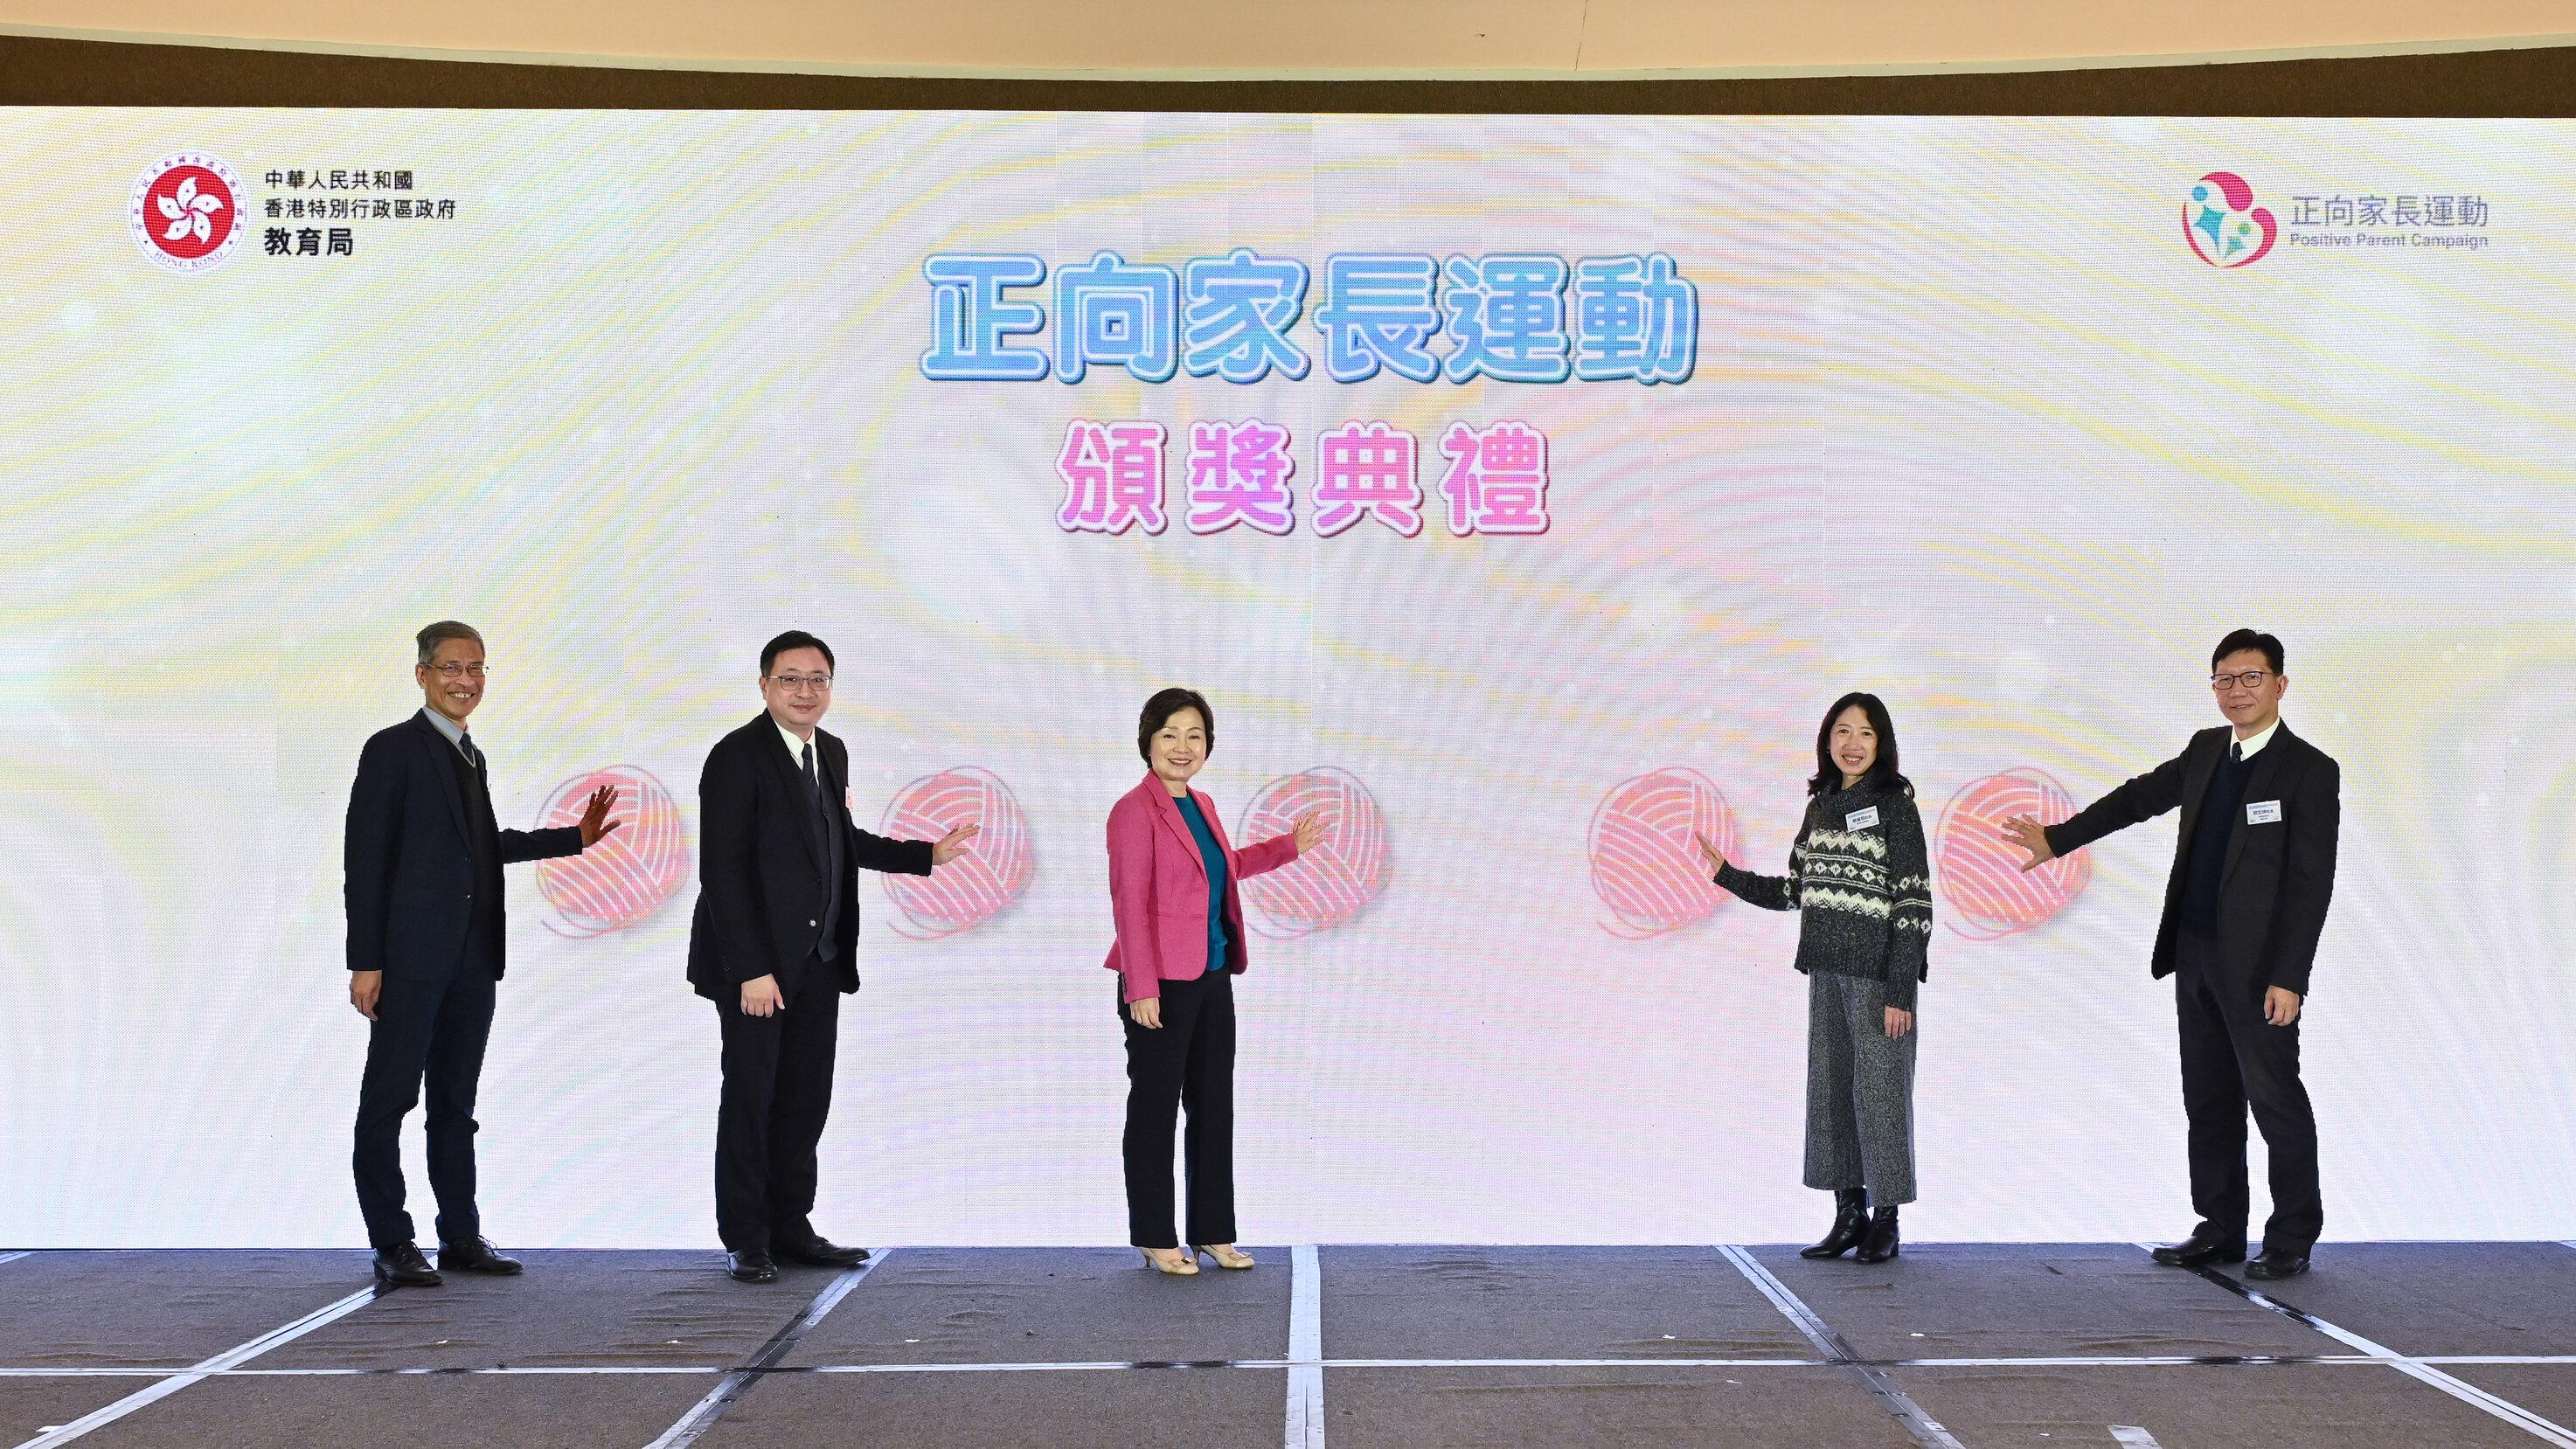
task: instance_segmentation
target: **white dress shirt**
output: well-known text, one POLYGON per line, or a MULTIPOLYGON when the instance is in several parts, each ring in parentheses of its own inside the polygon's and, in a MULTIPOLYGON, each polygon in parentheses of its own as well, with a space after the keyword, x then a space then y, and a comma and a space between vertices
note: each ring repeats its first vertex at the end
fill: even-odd
POLYGON ((2236 741, 2240 758, 2249 761, 2268 744, 2280 727, 2281 721, 2276 714, 2274 721, 2256 734, 2236 741))

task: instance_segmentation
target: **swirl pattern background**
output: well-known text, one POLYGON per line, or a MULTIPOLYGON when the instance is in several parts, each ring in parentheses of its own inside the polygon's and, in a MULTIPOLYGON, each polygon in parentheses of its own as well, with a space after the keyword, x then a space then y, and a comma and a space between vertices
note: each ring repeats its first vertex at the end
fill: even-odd
POLYGON ((1625 939, 1642 939, 1685 927, 1709 917, 1731 897, 1713 882, 1693 837, 1703 833, 1722 854, 1732 859, 1736 844, 1733 816, 1718 788, 1697 770, 1669 766, 1622 781, 1605 794, 1592 819, 1588 835, 1592 888, 1612 914, 1602 929, 1625 939))
POLYGON ((569 778, 555 787, 538 813, 538 829, 576 825, 592 792, 604 784, 619 791, 610 817, 625 823, 582 854, 537 862, 535 870, 539 890, 554 912, 545 922, 549 929, 571 937, 599 936, 635 925, 656 913, 689 877, 691 857, 677 801, 656 777, 636 766, 618 765, 569 778))
POLYGON ((1387 823, 1369 789, 1354 775, 1338 768, 1319 767, 1273 780, 1260 789, 1246 809, 1232 839, 1237 849, 1292 829, 1295 820, 1311 811, 1321 811, 1329 821, 1323 842, 1286 867, 1242 882, 1242 894, 1261 914, 1253 924, 1272 935, 1295 936, 1341 925, 1358 916, 1386 887, 1393 872, 1387 823))
POLYGON ((1035 872, 1035 849, 1028 816, 1009 787, 993 772, 977 767, 955 767, 911 782, 898 791, 885 810, 878 833, 895 838, 937 839, 958 824, 977 823, 982 827, 965 852, 927 876, 886 874, 880 878, 900 917, 893 929, 915 939, 936 939, 975 928, 998 916, 1024 893, 1035 872))

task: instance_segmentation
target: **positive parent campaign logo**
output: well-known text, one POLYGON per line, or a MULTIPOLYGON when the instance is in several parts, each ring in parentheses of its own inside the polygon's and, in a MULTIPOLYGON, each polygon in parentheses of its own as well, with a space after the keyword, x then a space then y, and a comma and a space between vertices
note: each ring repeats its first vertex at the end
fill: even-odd
POLYGON ((2285 217, 2255 203, 2253 187, 2238 172, 2212 171, 2195 182, 2182 209, 2183 234, 2194 254, 2211 267, 2236 270, 2263 259, 2279 241, 2294 249, 2376 252, 2392 258, 2405 255, 2478 254, 2493 245, 2490 202, 2481 194, 2372 188, 2295 193, 2288 197, 2285 217))
POLYGON ((2249 265, 2271 252, 2280 232, 2272 211, 2255 205, 2252 187, 2234 172, 2214 171, 2203 175, 2191 190, 2182 212, 2184 236, 2196 256, 2211 266, 2232 269, 2249 265))

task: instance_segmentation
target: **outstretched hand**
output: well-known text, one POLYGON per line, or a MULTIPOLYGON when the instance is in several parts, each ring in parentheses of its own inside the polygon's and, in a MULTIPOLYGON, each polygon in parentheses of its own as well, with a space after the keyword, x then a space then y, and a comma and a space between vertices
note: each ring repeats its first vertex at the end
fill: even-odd
POLYGON ((1714 846, 1703 833, 1694 831, 1694 838, 1697 848, 1709 867, 1712 876, 1728 864, 1725 858, 1714 846))
POLYGON ((980 832, 980 824, 968 823, 949 830, 933 847, 933 862, 934 868, 950 862, 968 849, 967 843, 980 832))
POLYGON ((614 785, 601 785, 589 796, 585 810, 578 823, 582 847, 586 850, 622 825, 624 821, 607 819, 608 812, 614 805, 619 791, 614 785))
POLYGON ((1292 829, 1297 851, 1300 855, 1307 854, 1323 842, 1330 823, 1320 811, 1311 811, 1293 821, 1292 829))
POLYGON ((2029 859, 2018 868, 2025 873, 2056 857, 2056 853, 2047 840, 2044 828, 2032 816, 2013 816, 2002 822, 2001 830, 2008 843, 2029 853, 2029 859))

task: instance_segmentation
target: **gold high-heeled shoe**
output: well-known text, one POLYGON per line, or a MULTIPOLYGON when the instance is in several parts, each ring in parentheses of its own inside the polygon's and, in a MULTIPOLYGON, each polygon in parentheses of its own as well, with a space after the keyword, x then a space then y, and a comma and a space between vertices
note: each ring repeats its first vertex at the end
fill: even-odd
POLYGON ((1194 1254, 1180 1258, 1176 1263, 1157 1259, 1151 1250, 1140 1247, 1139 1251, 1146 1264, 1164 1274, 1176 1276, 1194 1276, 1200 1272, 1194 1254))
POLYGON ((1248 1270, 1257 1264, 1254 1258, 1231 1245, 1198 1245, 1193 1248, 1193 1266, 1196 1254, 1204 1253, 1222 1268, 1233 1270, 1248 1270))

